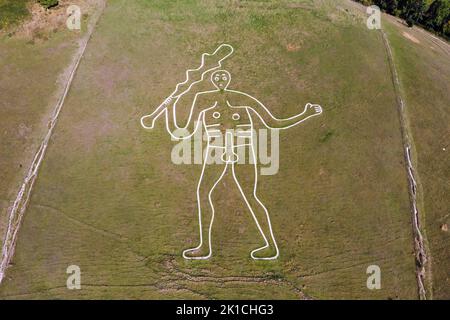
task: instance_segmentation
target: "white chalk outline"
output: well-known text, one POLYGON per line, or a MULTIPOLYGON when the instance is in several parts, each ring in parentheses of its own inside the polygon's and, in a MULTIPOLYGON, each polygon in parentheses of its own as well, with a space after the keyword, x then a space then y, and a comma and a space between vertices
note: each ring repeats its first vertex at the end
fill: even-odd
MULTIPOLYGON (((202 208, 200 190, 208 160, 203 161, 202 171, 197 186, 197 198, 200 238, 200 244, 196 247, 184 250, 181 255, 186 259, 197 260, 209 259, 212 255, 212 237, 211 233, 215 215, 215 208, 211 197, 212 193, 227 171, 230 164, 233 178, 266 244, 250 252, 251 258, 255 260, 273 260, 279 257, 279 249, 275 239, 268 210, 257 196, 258 172, 257 161, 254 161, 255 176, 252 196, 264 211, 270 234, 276 254, 268 257, 255 257, 255 253, 270 247, 270 243, 259 222, 236 176, 235 169, 237 154, 233 151, 240 145, 234 145, 234 136, 231 137, 231 150, 234 159, 227 153, 230 146, 229 128, 225 133, 225 147, 210 145, 211 139, 216 137, 213 133, 221 130, 208 128, 217 126, 221 124, 206 124, 205 117, 205 112, 216 107, 218 103, 217 99, 212 106, 206 108, 199 112, 192 131, 188 130, 195 110, 197 99, 199 95, 230 92, 250 98, 256 104, 252 106, 248 105, 236 106, 231 104, 226 100, 227 106, 231 108, 245 108, 249 118, 250 124, 242 124, 236 125, 250 127, 248 131, 253 132, 254 124, 250 109, 256 114, 267 128, 275 130, 287 129, 299 124, 312 117, 320 115, 323 111, 320 105, 307 104, 302 112, 289 118, 279 119, 274 116, 262 102, 250 95, 240 91, 227 89, 231 79, 231 74, 225 70, 221 70, 222 62, 234 52, 234 48, 227 44, 221 44, 212 54, 202 53, 200 68, 186 70, 186 80, 178 84, 172 94, 150 114, 141 118, 141 125, 146 129, 153 129, 158 118, 165 112, 166 118, 166 129, 174 139, 189 139, 197 130, 201 122, 207 134, 208 140, 206 151, 206 158, 210 153, 211 148, 219 148, 224 149, 222 159, 224 166, 223 171, 208 192, 208 201, 211 208, 211 219, 208 230, 208 254, 203 256, 187 256, 187 254, 201 249, 203 245, 202 208), (193 98, 187 122, 185 127, 178 126, 176 115, 176 104, 182 96, 190 91, 194 84, 203 81, 206 74, 214 70, 210 79, 217 90, 212 90, 197 92, 193 98), (201 73, 200 79, 191 83, 187 89, 178 94, 181 86, 189 83, 191 73, 203 69, 205 62, 205 57, 215 55, 225 47, 231 51, 218 61, 217 65, 201 73), (261 111, 276 123, 289 122, 294 122, 283 127, 273 127, 260 113, 261 111), (173 134, 176 129, 184 129, 184 135, 173 134), (147 118, 151 118, 151 123, 148 127, 144 122, 147 118), (173 114, 171 118, 169 107, 173 107, 173 114), (303 116, 312 109, 313 114, 303 116), (218 83, 221 78, 226 84, 218 83), (213 76, 222 73, 217 79, 213 76), (174 129, 171 131, 171 123, 174 129)), ((253 158, 256 160, 253 135, 249 135, 251 139, 250 145, 253 158)))

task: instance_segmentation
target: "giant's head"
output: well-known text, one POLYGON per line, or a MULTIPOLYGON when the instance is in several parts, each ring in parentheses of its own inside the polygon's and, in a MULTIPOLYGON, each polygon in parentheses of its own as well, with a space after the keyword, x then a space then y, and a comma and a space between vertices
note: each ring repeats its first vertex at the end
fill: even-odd
POLYGON ((215 87, 220 90, 225 90, 228 86, 231 80, 231 76, 229 72, 225 70, 218 70, 214 72, 213 72, 211 76, 211 80, 215 87))

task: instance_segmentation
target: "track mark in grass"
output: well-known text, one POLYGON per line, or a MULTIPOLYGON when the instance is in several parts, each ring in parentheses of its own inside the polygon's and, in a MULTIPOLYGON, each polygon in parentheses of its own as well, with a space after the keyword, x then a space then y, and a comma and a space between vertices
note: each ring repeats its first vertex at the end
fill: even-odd
POLYGON ((324 143, 328 141, 334 134, 334 130, 331 130, 329 131, 324 135, 320 138, 320 142, 324 143))
POLYGON ((408 176, 408 182, 410 189, 410 198, 412 219, 415 257, 416 271, 416 275, 418 287, 419 299, 423 300, 427 300, 427 293, 425 284, 426 272, 428 269, 425 268, 428 262, 428 258, 425 246, 426 240, 425 240, 422 232, 421 219, 417 202, 418 197, 417 192, 417 176, 416 171, 413 165, 413 161, 411 155, 411 151, 412 139, 409 128, 407 124, 407 119, 405 111, 406 105, 400 89, 401 86, 390 43, 386 33, 382 29, 381 31, 382 38, 386 49, 388 61, 390 68, 395 93, 397 98, 398 110, 405 160, 406 168, 408 176))
POLYGON ((281 275, 273 274, 269 274, 258 276, 219 276, 211 274, 205 275, 197 275, 187 272, 178 266, 175 259, 172 257, 165 261, 163 265, 170 275, 169 282, 172 282, 182 280, 188 281, 192 283, 215 283, 220 285, 235 284, 259 284, 265 286, 280 286, 284 285, 297 294, 298 298, 302 300, 310 300, 312 298, 304 293, 301 288, 291 282, 281 275), (173 277, 171 281, 170 277, 173 277))
POLYGON ((106 5, 106 2, 101 1, 97 14, 90 25, 86 34, 79 41, 79 48, 75 54, 74 59, 70 67, 70 72, 67 76, 64 87, 61 92, 61 96, 54 108, 46 135, 44 136, 31 164, 26 176, 19 190, 12 206, 8 212, 8 221, 1 254, 0 265, 0 284, 4 278, 7 267, 9 266, 14 253, 18 232, 22 222, 31 194, 36 179, 42 162, 46 153, 49 142, 57 122, 77 69, 83 56, 88 43, 95 28, 96 24, 106 5))

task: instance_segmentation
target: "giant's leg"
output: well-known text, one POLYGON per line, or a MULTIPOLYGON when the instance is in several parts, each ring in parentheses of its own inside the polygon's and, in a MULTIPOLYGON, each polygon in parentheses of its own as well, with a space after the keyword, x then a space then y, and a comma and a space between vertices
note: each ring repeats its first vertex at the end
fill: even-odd
POLYGON ((234 179, 250 211, 263 238, 265 245, 254 250, 250 254, 253 259, 262 260, 268 260, 277 259, 279 252, 274 236, 268 211, 257 195, 258 171, 257 165, 255 160, 255 164, 242 164, 236 163, 232 165, 232 171, 234 179))
MULTIPOLYGON (((209 259, 212 253, 211 242, 211 231, 214 220, 214 206, 212 202, 212 193, 214 189, 220 181, 226 172, 227 166, 226 164, 207 164, 206 159, 204 162, 202 171, 197 188, 197 199, 199 223, 200 235, 200 243, 197 247, 183 251, 183 257, 186 259, 209 259)), ((205 154, 209 155, 209 149, 205 154)))

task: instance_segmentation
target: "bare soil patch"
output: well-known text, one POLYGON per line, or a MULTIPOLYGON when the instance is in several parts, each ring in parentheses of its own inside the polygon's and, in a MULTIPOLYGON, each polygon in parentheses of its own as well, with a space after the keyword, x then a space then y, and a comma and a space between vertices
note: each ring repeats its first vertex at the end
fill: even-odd
POLYGON ((420 42, 417 38, 410 34, 406 32, 403 32, 402 35, 409 40, 415 43, 420 44, 420 42))
POLYGON ((35 41, 41 41, 46 40, 50 37, 51 33, 55 33, 66 27, 66 22, 68 17, 67 8, 71 5, 76 5, 80 7, 83 20, 90 15, 97 1, 95 0, 60 0, 59 5, 50 9, 45 9, 38 2, 33 2, 29 4, 30 17, 14 29, 9 31, 10 35, 35 41))

